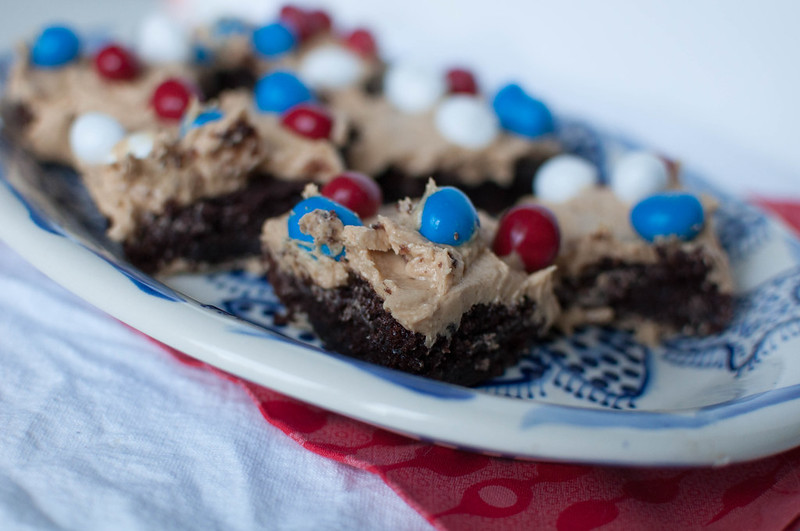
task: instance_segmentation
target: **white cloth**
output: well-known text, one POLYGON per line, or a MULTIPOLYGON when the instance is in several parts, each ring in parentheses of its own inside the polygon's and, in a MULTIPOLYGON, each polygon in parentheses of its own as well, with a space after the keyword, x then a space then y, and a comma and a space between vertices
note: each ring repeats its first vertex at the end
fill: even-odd
POLYGON ((49 280, 0 242, 0 499, 0 527, 4 529, 257 529, 431 529, 429 524, 374 475, 312 454, 267 422, 241 388, 208 371, 186 366, 142 337, 49 280))

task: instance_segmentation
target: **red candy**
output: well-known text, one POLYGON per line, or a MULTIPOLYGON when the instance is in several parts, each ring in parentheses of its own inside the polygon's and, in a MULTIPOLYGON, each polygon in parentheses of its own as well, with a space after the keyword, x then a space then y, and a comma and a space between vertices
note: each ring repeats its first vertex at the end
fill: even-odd
POLYGON ((320 10, 315 10, 308 12, 307 17, 310 25, 315 33, 329 31, 332 27, 332 22, 331 18, 327 12, 320 10))
POLYGON ((356 29, 347 36, 344 40, 344 44, 351 49, 364 56, 369 57, 374 57, 377 53, 377 47, 375 39, 369 31, 365 29, 356 29))
POLYGON ((478 89, 476 81, 473 75, 470 71, 463 69, 456 68, 448 71, 446 77, 449 93, 476 94, 478 93, 478 89))
POLYGON ((355 212, 362 218, 368 218, 374 216, 382 203, 382 193, 376 181, 365 175, 357 172, 346 172, 339 175, 327 183, 321 190, 322 195, 346 207, 355 212))
POLYGON ((167 120, 180 120, 189 106, 193 92, 192 87, 180 79, 172 78, 161 83, 155 90, 151 101, 157 115, 161 118, 167 120))
POLYGON ((332 22, 330 17, 325 11, 319 10, 307 11, 294 5, 287 5, 281 8, 279 19, 293 29, 300 41, 304 41, 316 34, 320 32, 331 30, 332 22))
POLYGON ((526 271, 530 273, 546 267, 553 263, 558 253, 560 246, 560 233, 557 221, 551 212, 542 206, 534 205, 520 205, 509 210, 501 219, 493 246, 494 252, 501 257, 516 252, 525 265, 526 271))
POLYGON ((333 125, 333 119, 330 113, 325 109, 319 106, 311 104, 299 104, 288 110, 282 117, 282 124, 296 133, 302 136, 313 139, 326 139, 330 137, 333 125))
POLYGON ((95 68, 102 77, 112 80, 131 80, 137 76, 139 69, 139 65, 135 57, 127 50, 117 45, 108 45, 99 51, 95 57, 94 62, 95 68))
POLYGON ((307 40, 313 33, 313 29, 306 11, 296 6, 290 5, 286 5, 281 8, 279 17, 281 21, 290 26, 294 31, 300 41, 307 40))

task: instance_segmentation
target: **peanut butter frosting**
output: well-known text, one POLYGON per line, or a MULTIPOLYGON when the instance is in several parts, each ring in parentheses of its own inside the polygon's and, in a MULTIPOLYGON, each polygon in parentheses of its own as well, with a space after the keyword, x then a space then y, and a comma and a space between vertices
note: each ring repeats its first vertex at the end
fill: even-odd
POLYGON ((499 186, 508 186, 513 182, 515 162, 522 157, 531 156, 542 159, 558 154, 561 148, 555 139, 547 138, 533 140, 506 133, 499 134, 496 139, 487 146, 479 149, 470 149, 453 144, 439 133, 435 124, 433 110, 419 114, 404 113, 393 107, 385 98, 369 96, 360 89, 353 88, 334 92, 329 95, 332 107, 343 111, 349 116, 359 131, 358 140, 348 149, 348 158, 353 169, 375 176, 392 165, 411 176, 430 175, 436 171, 451 172, 458 175, 462 183, 469 185, 478 185, 488 180, 496 182, 499 186))
MULTIPOLYGON (((531 274, 511 267, 491 251, 492 231, 480 227, 469 242, 457 247, 433 243, 422 236, 415 227, 423 199, 418 202, 406 200, 386 209, 367 226, 343 226, 335 215, 318 210, 308 214, 301 219, 301 227, 317 237, 315 250, 308 251, 289 238, 287 224, 289 214, 266 221, 262 234, 263 249, 274 257, 280 268, 291 274, 309 279, 324 289, 332 289, 346 285, 351 274, 367 281, 383 302, 383 308, 407 329, 424 335, 428 346, 432 345, 438 336, 446 335, 459 325, 462 315, 476 304, 500 304, 512 306, 529 299, 536 303, 536 311, 545 329, 555 321, 559 308, 553 292, 554 266, 531 274), (345 249, 345 254, 338 261, 320 252, 321 244, 345 249)), ((429 185, 426 196, 436 189, 429 185)), ((306 195, 317 193, 311 188, 306 195)))
POLYGON ((116 118, 127 130, 137 130, 161 125, 149 102, 153 92, 161 82, 171 77, 195 79, 191 66, 178 64, 153 66, 142 65, 139 75, 131 81, 114 81, 104 79, 94 71, 91 58, 85 57, 57 69, 42 69, 31 64, 28 47, 21 46, 18 51, 18 56, 11 69, 4 95, 6 102, 13 105, 23 105, 30 116, 30 120, 20 132, 22 143, 37 156, 45 160, 70 164, 74 163, 68 140, 70 127, 74 118, 81 114, 93 111, 108 114, 116 118))
POLYGON ((220 99, 220 106, 223 110, 228 109, 243 110, 257 131, 267 154, 258 169, 284 180, 311 180, 322 183, 327 181, 345 169, 338 149, 347 141, 349 121, 342 113, 334 113, 333 126, 330 140, 321 139, 317 140, 306 138, 288 129, 281 124, 281 116, 274 113, 263 113, 255 109, 251 92, 243 90, 225 92, 220 99))
POLYGON ((264 150, 257 132, 250 124, 244 111, 226 113, 222 119, 188 131, 182 139, 170 131, 155 134, 153 150, 145 158, 137 158, 130 154, 123 155, 110 164, 85 167, 84 181, 99 209, 110 221, 109 238, 122 241, 135 229, 138 222, 145 213, 161 213, 168 203, 173 202, 178 205, 186 205, 200 198, 216 196, 232 192, 244 186, 252 170, 264 160, 264 150))

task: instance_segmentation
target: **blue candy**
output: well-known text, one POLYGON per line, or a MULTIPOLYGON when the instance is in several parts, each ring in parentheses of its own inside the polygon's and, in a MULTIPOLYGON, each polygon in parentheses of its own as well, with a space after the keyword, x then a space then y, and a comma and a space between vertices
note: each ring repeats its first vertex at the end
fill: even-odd
POLYGON ((435 243, 457 246, 470 240, 479 224, 479 218, 476 210, 469 198, 461 191, 452 187, 443 187, 429 196, 424 204, 419 232, 429 240, 435 243))
POLYGON ((636 232, 646 240, 652 242, 660 237, 668 237, 673 236, 685 241, 691 240, 696 237, 703 228, 705 219, 702 203, 693 195, 682 192, 668 192, 654 195, 639 202, 631 211, 631 223, 636 232))
MULTIPOLYGON (((302 217, 311 212, 318 210, 333 211, 344 225, 352 225, 359 226, 363 225, 357 214, 336 202, 322 196, 313 196, 300 202, 293 208, 287 221, 288 231, 289 237, 299 242, 301 246, 309 251, 313 249, 314 242, 314 238, 310 235, 301 231, 299 224, 302 217)), ((323 254, 327 256, 333 256, 327 245, 322 245, 320 248, 323 254)), ((338 261, 345 253, 344 249, 340 253, 332 257, 338 261)))
POLYGON ((218 108, 211 108, 197 114, 191 122, 184 122, 181 127, 180 133, 182 137, 190 130, 204 125, 208 123, 220 120, 224 115, 218 108))
POLYGON ((56 68, 64 65, 72 61, 79 55, 80 49, 80 42, 78 37, 71 29, 61 26, 51 26, 44 29, 34 43, 31 50, 31 60, 34 65, 44 68, 56 68))
POLYGON ((195 44, 193 47, 193 54, 195 63, 202 65, 206 65, 212 62, 213 57, 213 53, 211 49, 203 45, 199 44, 195 44))
POLYGON ((290 51, 295 47, 297 40, 291 29, 280 23, 273 23, 261 27, 254 31, 252 39, 254 48, 261 54, 268 57, 275 57, 290 51))
POLYGON ((281 113, 298 104, 309 101, 313 98, 311 91, 294 75, 288 72, 278 71, 267 75, 258 81, 255 87, 255 98, 257 106, 261 111, 281 113))
POLYGON ((190 128, 199 127, 208 123, 216 121, 221 119, 224 115, 218 108, 212 108, 199 113, 192 122, 190 128))
POLYGON ((520 135, 533 138, 553 132, 554 128, 553 116, 544 103, 527 95, 520 86, 515 84, 509 84, 499 90, 493 101, 493 107, 503 128, 520 135))
POLYGON ((501 118, 511 113, 519 102, 529 97, 519 85, 514 83, 511 83, 501 88, 497 93, 492 103, 494 109, 497 114, 501 118))
POLYGON ((217 20, 213 26, 212 32, 215 37, 227 37, 235 35, 245 35, 251 30, 246 23, 240 19, 236 18, 226 17, 217 20))

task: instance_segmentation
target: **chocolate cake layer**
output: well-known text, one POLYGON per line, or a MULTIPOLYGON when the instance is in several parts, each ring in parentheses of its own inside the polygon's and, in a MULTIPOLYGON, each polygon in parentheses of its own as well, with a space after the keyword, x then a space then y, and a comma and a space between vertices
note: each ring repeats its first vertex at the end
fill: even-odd
POLYGON ((555 292, 564 308, 576 306, 588 309, 593 308, 612 307, 618 319, 648 319, 681 332, 702 335, 719 332, 725 328, 733 317, 734 303, 732 294, 720 292, 718 286, 708 280, 710 269, 701 249, 688 253, 681 250, 670 250, 660 246, 657 250, 659 260, 655 264, 628 263, 608 258, 603 259, 583 271, 579 277, 563 277, 555 292))
POLYGON ((34 116, 29 106, 23 103, 9 103, 7 102, 0 105, 0 116, 6 129, 16 135, 20 135, 26 126, 32 122, 34 116))
POLYGON ((201 92, 206 99, 212 99, 216 98, 224 91, 239 89, 253 90, 257 81, 257 77, 255 70, 252 66, 241 66, 237 67, 212 69, 201 76, 199 82, 201 92))
POLYGON ((431 348, 425 347, 425 336, 408 330, 396 321, 383 307, 383 302, 367 282, 352 274, 346 286, 333 289, 324 289, 307 279, 298 277, 282 270, 267 252, 268 278, 278 296, 292 314, 302 313, 328 348, 340 353, 383 366, 456 384, 471 386, 501 374, 507 368, 517 363, 523 353, 541 334, 542 324, 535 319, 536 303, 527 299, 512 307, 499 304, 477 304, 464 314, 458 327, 447 337, 439 336, 431 348))
POLYGON ((428 177, 432 177, 441 186, 456 186, 468 195, 476 207, 495 215, 512 206, 522 197, 531 193, 533 180, 536 171, 547 159, 536 157, 522 157, 514 163, 514 179, 508 187, 501 186, 494 181, 488 180, 476 186, 465 185, 457 175, 444 171, 434 171, 432 175, 412 176, 393 166, 388 168, 383 172, 375 177, 381 186, 385 202, 393 202, 408 197, 414 198, 422 196, 428 177))
POLYGON ((303 188, 310 181, 285 181, 268 175, 258 174, 251 177, 246 187, 229 194, 205 199, 183 206, 170 201, 161 214, 149 213, 139 220, 135 233, 124 242, 124 250, 130 262, 146 272, 154 272, 176 260, 184 260, 190 263, 205 264, 217 264, 245 256, 253 256, 260 253, 259 236, 264 220, 288 211, 300 199, 303 188))

